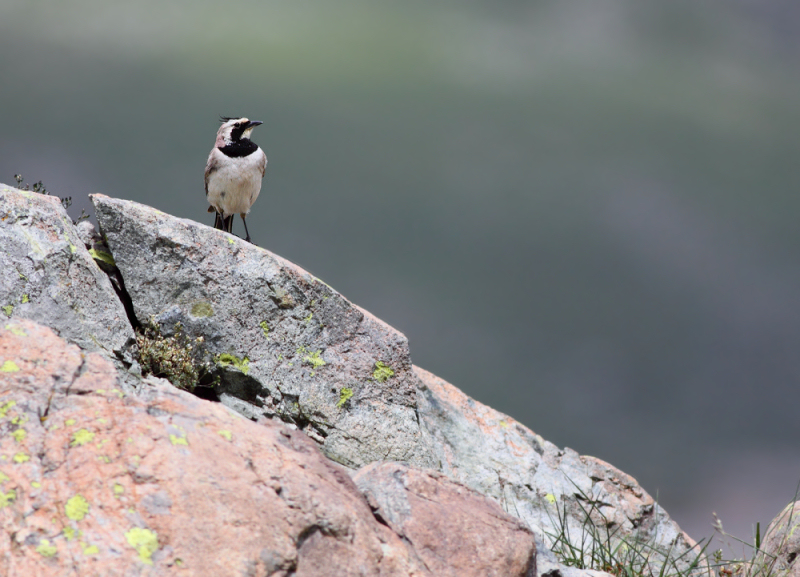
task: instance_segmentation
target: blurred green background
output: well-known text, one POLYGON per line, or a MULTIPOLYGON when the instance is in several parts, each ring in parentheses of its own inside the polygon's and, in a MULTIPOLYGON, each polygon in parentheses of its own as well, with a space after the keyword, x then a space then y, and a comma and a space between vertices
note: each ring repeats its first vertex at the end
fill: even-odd
POLYGON ((767 523, 791 498, 800 475, 800 354, 800 240, 797 160, 800 142, 800 9, 789 1, 509 0, 370 2, 355 0, 208 1, 0 0, 0 181, 12 184, 15 172, 74 199, 73 213, 89 206, 87 194, 97 192, 147 203, 169 213, 212 224, 203 195, 203 168, 222 114, 265 121, 252 136, 270 158, 261 196, 247 219, 255 242, 301 265, 408 336, 415 363, 449 380, 471 396, 516 418, 556 444, 605 459, 638 479, 695 539, 710 535, 713 509, 731 532, 747 539, 755 522, 767 523))

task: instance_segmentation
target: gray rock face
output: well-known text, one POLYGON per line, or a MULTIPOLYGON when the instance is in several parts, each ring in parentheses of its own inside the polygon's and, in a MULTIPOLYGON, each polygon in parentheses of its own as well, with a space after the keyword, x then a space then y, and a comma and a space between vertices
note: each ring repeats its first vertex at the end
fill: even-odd
POLYGON ((34 320, 53 329, 62 337, 88 351, 104 352, 110 358, 127 355, 130 347, 135 343, 132 328, 107 276, 98 267, 90 256, 58 198, 16 189, 0 184, 0 318, 22 318, 34 320))
POLYGON ((327 457, 353 468, 378 460, 397 460, 424 467, 434 466, 429 438, 421 431, 417 416, 417 379, 412 370, 405 336, 351 303, 320 280, 270 252, 196 222, 176 218, 137 203, 93 195, 98 222, 125 282, 137 319, 144 324, 154 319, 164 333, 171 333, 179 323, 182 334, 191 339, 203 338, 201 355, 215 366, 216 392, 223 403, 250 418, 279 418, 293 423, 319 443, 327 457))
MULTIPOLYGON (((698 556, 690 551, 695 544, 633 478, 599 459, 580 455, 570 449, 562 450, 509 417, 475 401, 450 384, 430 373, 415 366, 415 372, 421 379, 420 420, 433 437, 438 461, 448 476, 496 500, 508 512, 523 520, 536 534, 540 551, 553 544, 553 536, 560 532, 559 517, 566 520, 570 535, 577 540, 585 537, 586 511, 598 527, 609 527, 616 537, 643 542, 662 551, 671 550, 674 558, 686 553, 679 565, 683 570, 698 556)), ((653 566, 658 567, 663 557, 653 553, 653 566)))

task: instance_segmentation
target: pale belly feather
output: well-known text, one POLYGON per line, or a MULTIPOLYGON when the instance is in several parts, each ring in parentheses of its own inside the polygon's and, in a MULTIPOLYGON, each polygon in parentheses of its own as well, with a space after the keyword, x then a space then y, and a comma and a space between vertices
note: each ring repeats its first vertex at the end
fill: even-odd
POLYGON ((235 214, 247 214, 260 193, 262 181, 261 165, 263 152, 259 150, 261 154, 255 153, 245 157, 233 158, 226 158, 222 166, 209 176, 208 187, 208 200, 210 204, 223 213, 225 217, 235 214))

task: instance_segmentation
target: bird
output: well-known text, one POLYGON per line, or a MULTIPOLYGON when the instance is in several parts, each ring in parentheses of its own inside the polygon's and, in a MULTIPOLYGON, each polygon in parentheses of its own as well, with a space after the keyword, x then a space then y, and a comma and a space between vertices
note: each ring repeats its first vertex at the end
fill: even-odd
POLYGON ((246 216, 259 195, 267 163, 266 155, 260 147, 249 139, 253 129, 264 123, 243 117, 220 117, 221 125, 218 130, 214 146, 209 154, 205 171, 205 187, 206 197, 209 204, 208 212, 215 212, 214 228, 231 233, 235 214, 239 213, 244 224, 247 242, 252 242, 246 223, 246 216))

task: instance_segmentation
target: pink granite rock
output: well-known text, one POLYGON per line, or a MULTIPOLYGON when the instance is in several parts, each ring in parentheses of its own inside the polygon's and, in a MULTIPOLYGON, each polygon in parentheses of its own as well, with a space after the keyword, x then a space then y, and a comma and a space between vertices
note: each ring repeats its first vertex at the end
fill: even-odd
MULTIPOLYGON (((218 403, 202 400, 162 382, 152 382, 146 395, 130 397, 115 388, 117 380, 112 364, 97 353, 85 354, 47 329, 27 320, 12 320, 0 328, 0 575, 11 577, 121 575, 252 576, 439 576, 438 567, 461 566, 466 552, 440 543, 475 542, 476 535, 459 534, 459 530, 481 531, 488 548, 502 546, 505 527, 519 538, 523 556, 531 552, 530 536, 498 511, 486 516, 478 505, 481 523, 439 524, 449 530, 438 542, 430 533, 418 545, 404 539, 447 507, 468 513, 482 497, 442 479, 419 483, 432 483, 448 500, 426 505, 416 500, 412 516, 403 526, 403 538, 374 517, 364 497, 342 467, 325 458, 314 443, 302 433, 272 422, 257 424, 242 418, 218 403), (437 563, 430 567, 430 550, 438 551, 437 563)), ((526 575, 497 558, 496 575, 526 575)))
POLYGON ((374 463, 361 469, 353 478, 366 497, 376 516, 383 520, 391 529, 412 544, 426 567, 435 575, 443 577, 505 577, 512 575, 536 577, 535 547, 531 531, 519 520, 506 514, 495 502, 459 484, 454 483, 438 472, 417 470, 398 463, 374 463))

